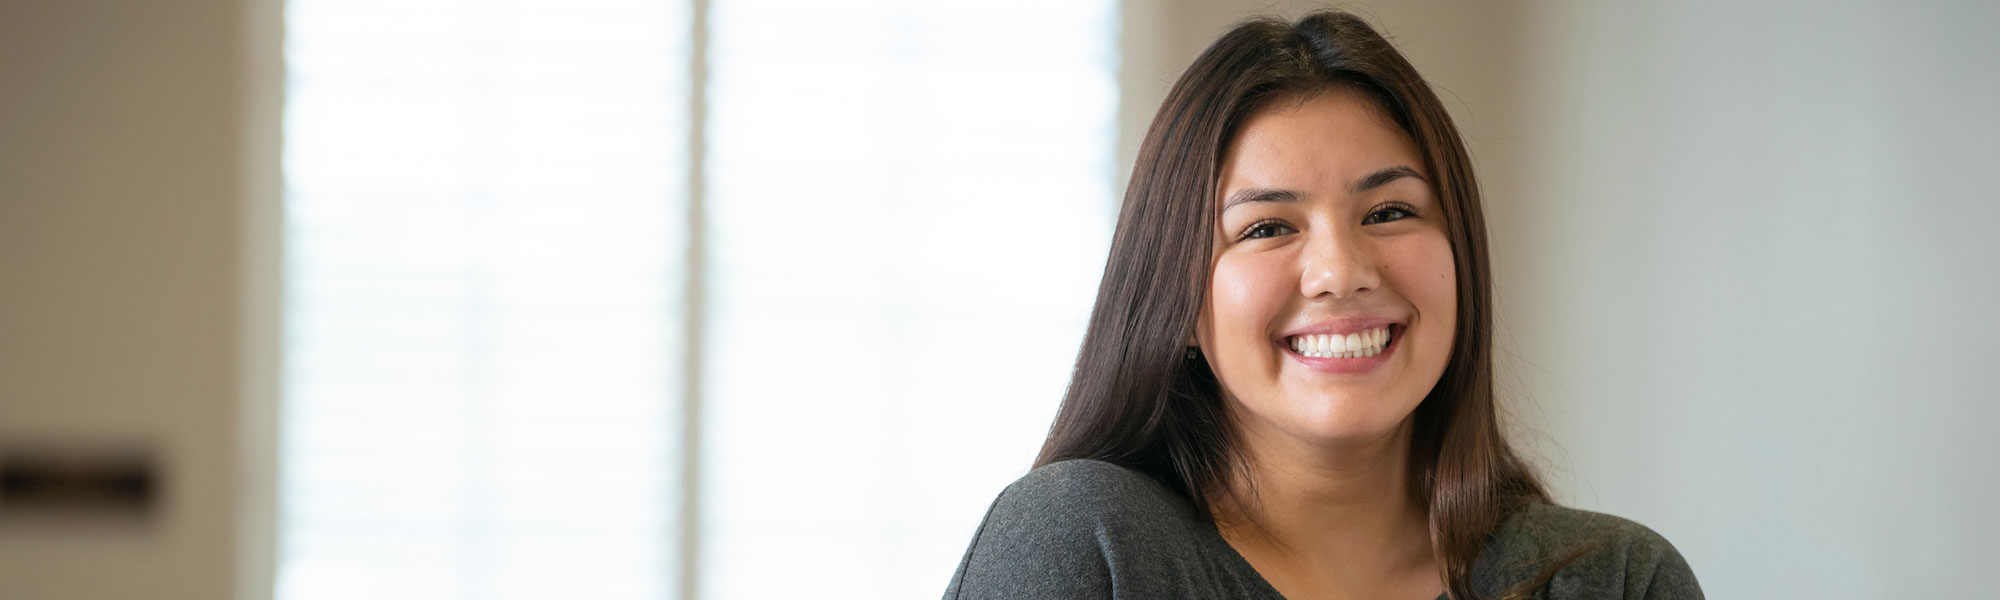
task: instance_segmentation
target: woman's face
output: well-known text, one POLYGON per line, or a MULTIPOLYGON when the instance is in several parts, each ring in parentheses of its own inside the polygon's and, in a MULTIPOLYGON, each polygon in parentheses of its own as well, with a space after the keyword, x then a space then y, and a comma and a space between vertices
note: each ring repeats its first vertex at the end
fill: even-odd
POLYGON ((1227 150, 1220 175, 1218 224, 1210 284, 1197 328, 1198 341, 1238 422, 1255 436, 1283 435, 1311 445, 1374 440, 1395 432, 1438 381, 1448 361, 1455 328, 1456 284, 1453 257, 1441 210, 1415 144, 1358 91, 1331 90, 1302 101, 1282 99, 1249 120, 1227 150))

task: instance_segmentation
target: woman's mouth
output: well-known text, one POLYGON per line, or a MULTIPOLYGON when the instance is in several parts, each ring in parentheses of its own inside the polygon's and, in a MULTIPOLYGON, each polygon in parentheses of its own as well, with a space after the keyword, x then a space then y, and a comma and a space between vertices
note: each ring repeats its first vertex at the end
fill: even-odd
POLYGON ((1345 359, 1373 357, 1382 353, 1394 340, 1395 326, 1386 326, 1375 329, 1342 335, 1338 334, 1316 334, 1293 336, 1286 340, 1293 352, 1308 358, 1336 358, 1345 359))

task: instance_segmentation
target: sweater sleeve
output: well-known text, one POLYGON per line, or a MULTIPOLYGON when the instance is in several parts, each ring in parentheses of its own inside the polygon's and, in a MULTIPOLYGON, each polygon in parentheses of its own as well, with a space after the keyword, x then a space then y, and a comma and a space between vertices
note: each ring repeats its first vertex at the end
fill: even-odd
POLYGON ((1639 523, 1612 515, 1544 504, 1534 504, 1512 516, 1501 526, 1474 566, 1476 587, 1485 595, 1496 597, 1523 590, 1522 586, 1546 586, 1529 597, 1551 600, 1595 600, 1613 598, 1632 600, 1703 600, 1703 594, 1687 561, 1664 536, 1639 523), (1544 581, 1537 577, 1552 568, 1557 570, 1544 581))
POLYGON ((1704 596, 1688 563, 1666 538, 1646 526, 1621 518, 1595 513, 1582 513, 1590 517, 1577 524, 1589 528, 1597 550, 1582 557, 1558 573, 1551 582, 1550 599, 1587 598, 1625 598, 1631 600, 1704 600, 1704 596))
POLYGON ((1103 534, 1103 498, 1090 483, 1091 474, 1078 471, 1090 468, 1080 462, 1075 465, 1058 464, 1038 469, 1006 488, 991 505, 944 594, 945 600, 972 600, 1026 598, 1077 599, 1112 599, 1112 578, 1103 534))
POLYGON ((1643 549, 1635 552, 1640 560, 1651 565, 1650 573, 1643 576, 1643 581, 1636 581, 1627 589, 1637 588, 1631 596, 1648 600, 1704 600, 1704 596, 1691 568, 1679 552, 1663 537, 1649 529, 1645 529, 1646 539, 1642 542, 1643 549))

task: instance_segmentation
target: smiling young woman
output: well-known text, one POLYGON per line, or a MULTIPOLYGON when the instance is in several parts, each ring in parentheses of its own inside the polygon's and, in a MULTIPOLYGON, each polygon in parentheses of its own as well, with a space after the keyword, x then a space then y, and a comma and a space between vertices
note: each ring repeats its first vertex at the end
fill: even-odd
POLYGON ((1204 52, 1174 86, 1143 142, 1073 379, 1033 471, 1000 493, 946 590, 946 598, 1700 598, 1697 581, 1674 547, 1650 529, 1622 518, 1557 506, 1500 432, 1491 381, 1491 285, 1477 184, 1455 127, 1426 83, 1384 39, 1352 15, 1322 11, 1292 23, 1262 19, 1235 27, 1204 52))

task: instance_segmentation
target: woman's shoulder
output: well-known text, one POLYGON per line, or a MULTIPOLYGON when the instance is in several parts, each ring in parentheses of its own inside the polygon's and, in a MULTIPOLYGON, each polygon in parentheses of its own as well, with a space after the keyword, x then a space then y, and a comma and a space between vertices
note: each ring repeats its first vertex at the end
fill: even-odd
POLYGON ((1070 598, 1101 597, 1167 598, 1220 596, 1185 591, 1217 584, 1198 576, 1207 557, 1192 506, 1150 476, 1116 464, 1095 460, 1068 460, 1037 467, 1005 488, 996 498, 979 527, 947 589, 946 599, 1055 597, 1070 598))
POLYGON ((1539 546, 1550 546, 1558 549, 1572 547, 1579 543, 1592 542, 1643 549, 1670 550, 1672 545, 1662 536, 1647 526, 1626 518, 1604 513, 1539 502, 1531 502, 1514 511, 1503 520, 1496 532, 1496 536, 1510 537, 1539 546))
POLYGON ((1564 564, 1548 582, 1548 598, 1702 598, 1692 571, 1673 544, 1655 530, 1630 519, 1604 513, 1536 502, 1520 507, 1501 522, 1474 565, 1475 579, 1486 579, 1495 584, 1531 579, 1554 564, 1564 564))
POLYGON ((993 518, 1008 519, 1019 515, 1048 526, 1086 526, 1091 528, 1137 526, 1142 529, 1156 529, 1177 524, 1192 525, 1195 515, 1191 504, 1154 478, 1136 470, 1106 461, 1090 459, 1071 459, 1052 463, 1033 469, 1000 492, 991 511, 993 518))

